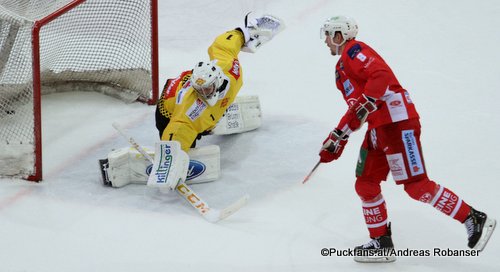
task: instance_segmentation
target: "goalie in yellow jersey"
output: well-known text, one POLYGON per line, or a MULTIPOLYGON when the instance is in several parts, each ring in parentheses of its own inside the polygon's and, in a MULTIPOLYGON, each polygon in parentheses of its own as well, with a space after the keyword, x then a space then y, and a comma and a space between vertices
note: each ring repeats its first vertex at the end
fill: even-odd
POLYGON ((284 28, 283 21, 272 15, 256 16, 250 13, 245 18, 245 25, 226 32, 218 36, 208 49, 210 60, 198 62, 192 69, 181 73, 178 77, 167 80, 156 109, 156 124, 161 141, 157 143, 154 152, 149 148, 148 153, 156 155, 152 166, 136 151, 130 148, 116 150, 110 153, 106 162, 100 160, 104 183, 114 187, 120 187, 130 183, 147 183, 147 185, 174 190, 180 179, 188 184, 217 180, 220 175, 220 152, 218 146, 212 145, 196 148, 196 141, 206 134, 220 135, 238 133, 256 129, 261 125, 259 100, 257 96, 237 96, 243 84, 242 69, 238 59, 240 51, 254 53, 264 44, 270 40, 284 28))
POLYGON ((190 147, 195 147, 195 142, 203 135, 209 134, 215 127, 228 108, 233 102, 243 83, 243 78, 241 74, 241 68, 237 56, 244 42, 244 36, 240 30, 233 30, 219 36, 208 50, 213 61, 200 62, 191 70, 185 71, 176 79, 168 79, 156 108, 156 125, 162 141, 178 141, 185 152, 189 151, 190 147), (218 58, 214 59, 215 54, 218 58))

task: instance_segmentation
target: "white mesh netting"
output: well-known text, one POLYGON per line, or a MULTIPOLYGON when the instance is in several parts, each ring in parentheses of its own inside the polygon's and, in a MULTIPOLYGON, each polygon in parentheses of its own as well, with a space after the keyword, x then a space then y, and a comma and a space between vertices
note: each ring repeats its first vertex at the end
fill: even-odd
POLYGON ((138 100, 146 101, 152 98, 152 17, 150 0, 75 0, 1 0, 0 5, 0 176, 29 176, 33 174, 35 161, 34 153, 42 150, 37 150, 34 135, 33 86, 40 85, 42 94, 60 91, 98 91, 130 102, 138 100), (41 28, 39 36, 41 83, 34 80, 33 71, 32 28, 36 22, 52 16, 60 9, 72 3, 79 3, 73 9, 61 14, 41 28))

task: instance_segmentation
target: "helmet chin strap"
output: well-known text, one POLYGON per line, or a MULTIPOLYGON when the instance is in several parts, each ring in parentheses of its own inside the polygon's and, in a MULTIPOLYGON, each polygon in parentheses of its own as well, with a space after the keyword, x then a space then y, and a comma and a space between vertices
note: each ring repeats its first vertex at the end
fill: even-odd
POLYGON ((345 43, 345 39, 343 39, 343 40, 340 44, 336 43, 333 41, 333 37, 331 36, 330 35, 330 40, 331 44, 332 44, 336 47, 335 54, 335 55, 339 55, 340 52, 339 51, 341 46, 345 43))

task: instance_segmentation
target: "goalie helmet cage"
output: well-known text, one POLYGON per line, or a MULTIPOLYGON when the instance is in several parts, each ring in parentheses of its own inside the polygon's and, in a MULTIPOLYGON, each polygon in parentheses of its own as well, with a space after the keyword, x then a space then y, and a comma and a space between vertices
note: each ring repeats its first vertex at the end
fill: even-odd
POLYGON ((158 96, 158 49, 157 0, 1 0, 0 5, 0 177, 18 177, 33 181, 41 181, 42 175, 41 95, 60 91, 96 91, 119 98, 127 102, 140 101, 152 105, 156 103, 158 96))

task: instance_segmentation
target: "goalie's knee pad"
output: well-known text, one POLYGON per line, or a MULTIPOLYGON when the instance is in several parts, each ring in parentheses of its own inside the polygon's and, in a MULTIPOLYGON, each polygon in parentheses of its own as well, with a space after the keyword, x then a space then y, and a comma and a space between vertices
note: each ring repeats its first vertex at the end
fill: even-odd
POLYGON ((424 178, 415 181, 409 182, 404 184, 404 188, 407 193, 410 197, 414 199, 425 203, 429 203, 434 197, 439 189, 439 186, 435 182, 428 179, 429 178, 424 178))
POLYGON ((256 129, 261 126, 261 109, 258 96, 238 96, 233 103, 229 106, 224 115, 219 121, 216 126, 211 132, 215 135, 225 135, 245 132, 256 129))

